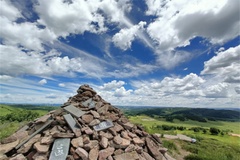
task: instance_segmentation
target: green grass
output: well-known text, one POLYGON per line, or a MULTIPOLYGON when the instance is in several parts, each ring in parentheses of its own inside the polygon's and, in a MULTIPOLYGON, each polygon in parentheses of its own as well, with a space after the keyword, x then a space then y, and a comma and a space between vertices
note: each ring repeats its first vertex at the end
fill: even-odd
POLYGON ((181 141, 181 142, 178 140, 181 144, 185 150, 186 150, 192 153, 184 159, 188 160, 192 160, 196 159, 201 160, 239 160, 240 156, 240 153, 239 146, 226 144, 216 140, 212 139, 203 139, 194 144, 192 143, 181 141))
POLYGON ((240 134, 240 122, 235 122, 219 121, 215 121, 201 122, 189 120, 190 121, 183 121, 175 120, 172 122, 168 122, 164 120, 166 119, 156 119, 146 116, 143 115, 139 116, 129 116, 129 120, 134 123, 139 123, 144 125, 145 126, 149 127, 155 125, 163 125, 163 124, 175 126, 182 126, 187 128, 196 127, 201 127, 206 128, 215 127, 221 130, 229 130, 233 132, 233 133, 240 134))
MULTIPOLYGON (((0 104, 0 117, 3 117, 9 114, 13 115, 14 116, 21 116, 21 113, 27 111, 31 111, 31 113, 38 113, 39 117, 44 115, 49 111, 45 110, 38 109, 32 108, 26 109, 18 107, 15 107, 7 105, 0 104)), ((0 140, 9 136, 14 133, 17 129, 27 123, 27 121, 25 120, 21 122, 13 121, 14 122, 8 121, 3 120, 5 121, 0 120, 0 140)))
POLYGON ((214 139, 222 142, 225 143, 237 145, 240 147, 240 139, 239 137, 235 137, 228 135, 218 135, 218 136, 209 134, 209 131, 205 134, 200 131, 201 132, 194 132, 188 129, 194 127, 202 127, 208 129, 211 127, 215 127, 221 130, 227 130, 232 131, 232 133, 240 134, 240 122, 236 122, 216 121, 212 121, 204 123, 204 122, 191 121, 187 121, 181 122, 183 121, 174 120, 174 122, 168 122, 162 119, 163 120, 155 119, 147 116, 141 115, 143 116, 130 116, 129 119, 132 123, 139 124, 143 125, 148 132, 151 133, 175 134, 183 134, 188 135, 193 138, 200 138, 198 139, 205 138, 214 139), (163 124, 173 126, 182 126, 187 128, 187 130, 182 131, 178 130, 163 131, 163 130, 152 127, 152 126, 163 125, 163 124))
POLYGON ((240 160, 240 138, 231 136, 226 134, 224 135, 218 134, 220 135, 211 135, 209 131, 204 134, 202 131, 196 132, 187 129, 194 127, 201 127, 207 129, 211 127, 217 128, 221 130, 228 130, 239 135, 240 131, 240 122, 215 121, 206 122, 206 123, 202 122, 192 121, 184 121, 184 122, 176 120, 172 122, 168 122, 163 119, 156 119, 146 116, 142 115, 140 116, 129 116, 129 120, 133 123, 143 125, 146 130, 150 133, 171 134, 184 134, 197 139, 197 143, 193 143, 187 142, 180 140, 171 140, 163 139, 163 145, 170 150, 170 153, 175 153, 179 152, 178 148, 173 144, 175 143, 181 146, 181 148, 185 150, 190 152, 190 155, 186 156, 184 160, 240 160), (177 130, 164 131, 164 130, 151 126, 156 126, 158 125, 181 126, 186 127, 186 130, 181 131, 177 130))
POLYGON ((18 108, 16 109, 10 106, 6 105, 0 104, 0 116, 3 116, 11 113, 16 110, 19 111, 17 110, 22 110, 18 108))

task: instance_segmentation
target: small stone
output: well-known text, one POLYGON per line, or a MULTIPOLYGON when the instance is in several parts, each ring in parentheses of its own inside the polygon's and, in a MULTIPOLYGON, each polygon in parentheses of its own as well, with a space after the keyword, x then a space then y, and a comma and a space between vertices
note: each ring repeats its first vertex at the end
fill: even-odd
POLYGON ((120 145, 121 148, 125 148, 129 146, 130 145, 130 141, 124 138, 121 139, 123 140, 122 143, 120 145))
POLYGON ((98 112, 91 110, 90 112, 94 117, 95 118, 100 118, 100 116, 98 112))
POLYGON ((164 155, 168 150, 167 148, 160 147, 159 151, 164 155))
POLYGON ((82 148, 78 147, 75 151, 82 159, 83 160, 88 160, 88 152, 82 148))
POLYGON ((89 114, 85 114, 87 115, 84 115, 81 117, 84 122, 88 124, 93 121, 93 116, 89 114))
POLYGON ((38 119, 36 122, 37 123, 44 123, 52 116, 48 114, 46 115, 45 115, 39 118, 38 119))
POLYGON ((144 141, 139 138, 133 138, 134 145, 135 144, 136 144, 140 146, 143 146, 144 145, 144 141))
POLYGON ((16 135, 12 135, 2 140, 1 143, 4 144, 10 143, 15 141, 19 138, 16 137, 16 135))
POLYGON ((19 141, 20 140, 16 140, 16 141, 10 143, 4 144, 0 144, 0 153, 3 152, 1 153, 6 153, 18 145, 19 141))
POLYGON ((129 159, 134 160, 139 160, 139 156, 138 156, 137 152, 133 151, 133 152, 124 153, 119 155, 114 156, 114 159, 117 160, 131 160, 129 159))
POLYGON ((97 119, 95 119, 89 123, 89 126, 94 126, 100 123, 101 122, 97 119))
POLYGON ((49 145, 43 145, 39 143, 41 142, 37 142, 34 144, 34 148, 38 151, 36 152, 43 153, 47 153, 49 149, 49 145))
POLYGON ((55 139, 51 136, 45 136, 47 137, 43 137, 41 140, 41 144, 46 144, 47 145, 51 144, 54 140, 55 139))
POLYGON ((119 155, 125 152, 121 149, 117 149, 116 151, 115 149, 114 155, 119 155))
POLYGON ((132 144, 130 144, 125 150, 125 152, 131 152, 135 150, 135 146, 132 144))
POLYGON ((105 105, 103 106, 96 111, 101 115, 105 115, 107 113, 109 105, 105 105))
POLYGON ((151 140, 148 136, 146 139, 146 144, 148 149, 152 156, 156 159, 162 159, 163 155, 159 152, 159 148, 157 144, 155 144, 153 140, 151 140))
POLYGON ((134 126, 132 123, 128 122, 124 124, 123 123, 124 128, 128 130, 131 130, 134 126))
POLYGON ((71 140, 71 141, 72 146, 76 147, 74 148, 83 147, 83 138, 81 137, 77 137, 79 138, 75 138, 71 140))
POLYGON ((18 153, 25 153, 29 151, 34 143, 38 141, 40 141, 40 139, 41 135, 39 134, 36 135, 32 138, 26 143, 17 150, 18 153))
POLYGON ((27 159, 23 154, 19 154, 9 159, 10 160, 27 160, 27 159))
POLYGON ((126 139, 130 140, 132 139, 128 136, 128 132, 126 131, 122 131, 121 134, 122 137, 126 139))
POLYGON ((86 135, 83 139, 83 144, 87 144, 90 143, 90 138, 87 136, 86 135))
POLYGON ((147 152, 142 152, 141 156, 142 155, 146 160, 156 160, 154 158, 150 156, 147 152))
POLYGON ((97 160, 99 152, 98 148, 96 147, 92 149, 91 149, 89 153, 89 160, 97 160))
POLYGON ((107 148, 108 144, 108 139, 106 137, 102 137, 100 143, 100 144, 103 148, 107 148))
POLYGON ((83 148, 88 151, 89 151, 93 148, 98 147, 99 142, 96 140, 91 140, 89 143, 85 144, 83 148))
POLYGON ((37 152, 32 158, 35 160, 46 160, 47 159, 47 155, 44 153, 39 153, 37 152))
POLYGON ((114 152, 114 148, 110 147, 109 147, 106 149, 100 150, 99 153, 99 159, 97 160, 106 160, 107 157, 111 156, 114 152))
POLYGON ((93 134, 93 130, 88 127, 85 131, 86 134, 88 135, 92 135, 93 134))
POLYGON ((82 93, 82 96, 88 97, 92 97, 92 95, 93 97, 92 92, 88 91, 86 91, 82 93))
POLYGON ((113 140, 116 144, 120 144, 124 141, 123 140, 119 135, 117 136, 115 136, 113 140))

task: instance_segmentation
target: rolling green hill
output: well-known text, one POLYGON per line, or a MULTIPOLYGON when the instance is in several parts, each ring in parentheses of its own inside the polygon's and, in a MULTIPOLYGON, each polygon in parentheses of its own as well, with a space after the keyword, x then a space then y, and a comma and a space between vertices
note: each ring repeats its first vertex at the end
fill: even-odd
POLYGON ((127 115, 131 116, 138 115, 146 115, 152 117, 166 118, 167 121, 172 121, 173 119, 177 119, 181 121, 190 120, 198 121, 201 122, 214 121, 218 120, 225 121, 240 121, 240 111, 235 110, 221 110, 202 108, 143 108, 145 109, 139 108, 137 109, 125 108, 124 111, 127 115))

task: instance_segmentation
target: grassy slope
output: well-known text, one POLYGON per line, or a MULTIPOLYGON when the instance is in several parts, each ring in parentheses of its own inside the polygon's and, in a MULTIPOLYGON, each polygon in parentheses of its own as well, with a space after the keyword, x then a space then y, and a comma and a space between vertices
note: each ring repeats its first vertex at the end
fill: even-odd
POLYGON ((184 134, 197 139, 197 143, 192 143, 179 140, 170 140, 163 138, 163 141, 167 142, 168 145, 164 146, 168 148, 174 157, 178 159, 180 155, 179 156, 179 151, 182 153, 190 152, 191 154, 186 157, 186 160, 240 160, 240 149, 239 151, 240 143, 240 138, 227 135, 210 135, 209 133, 205 134, 201 132, 196 133, 192 131, 186 130, 182 131, 176 130, 172 131, 154 130, 150 126, 159 125, 164 125, 162 124, 173 126, 183 126, 187 128, 196 127, 202 127, 207 128, 214 127, 218 128, 222 130, 231 130, 235 133, 240 134, 240 122, 213 121, 208 122, 206 123, 194 121, 185 121, 183 122, 176 120, 172 123, 164 120, 156 119, 146 116, 130 116, 129 118, 131 122, 138 124, 142 124, 151 133, 175 134, 184 134))
MULTIPOLYGON (((27 123, 26 121, 22 122, 9 122, 3 121, 5 122, 0 121, 0 140, 1 140, 6 137, 12 134, 13 133, 20 127, 27 123)), ((14 107, 7 105, 0 104, 0 116, 4 116, 8 114, 13 114, 17 112, 26 110, 27 109, 17 108, 19 107, 14 107)), ((48 112, 44 110, 31 110, 31 111, 39 113, 39 116, 45 115, 48 112)))
POLYGON ((129 119, 132 122, 141 124, 147 128, 149 132, 154 133, 162 133, 175 134, 180 133, 182 134, 193 135, 194 137, 199 136, 207 138, 211 138, 219 140, 225 143, 235 144, 236 145, 240 145, 240 138, 226 135, 222 136, 216 136, 208 134, 204 134, 200 132, 199 133, 195 133, 192 131, 185 130, 183 131, 175 130, 177 131, 165 131, 155 130, 151 129, 151 126, 160 125, 167 124, 165 125, 178 126, 182 126, 187 128, 196 127, 203 127, 207 129, 207 128, 214 127, 218 128, 222 130, 230 130, 234 132, 232 133, 240 134, 240 123, 238 122, 215 121, 211 121, 206 123, 202 122, 192 121, 186 121, 182 122, 177 120, 174 120, 174 122, 168 122, 164 120, 159 120, 146 116, 130 116, 129 119))

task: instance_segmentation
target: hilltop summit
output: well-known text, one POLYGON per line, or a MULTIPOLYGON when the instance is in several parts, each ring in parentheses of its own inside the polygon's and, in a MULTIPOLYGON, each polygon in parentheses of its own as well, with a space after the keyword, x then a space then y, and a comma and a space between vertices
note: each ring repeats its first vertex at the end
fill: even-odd
POLYGON ((142 127, 130 123, 120 110, 104 100, 88 85, 83 85, 79 87, 76 95, 72 97, 58 109, 51 111, 47 114, 29 123, 20 129, 15 133, 1 142, 0 147, 0 160, 6 159, 15 160, 24 160, 28 159, 39 160, 44 160, 48 159, 53 160, 72 160, 76 159, 89 160, 152 160, 170 160, 174 159, 167 154, 167 149, 163 147, 160 138, 156 135, 152 135, 144 131, 142 127))

